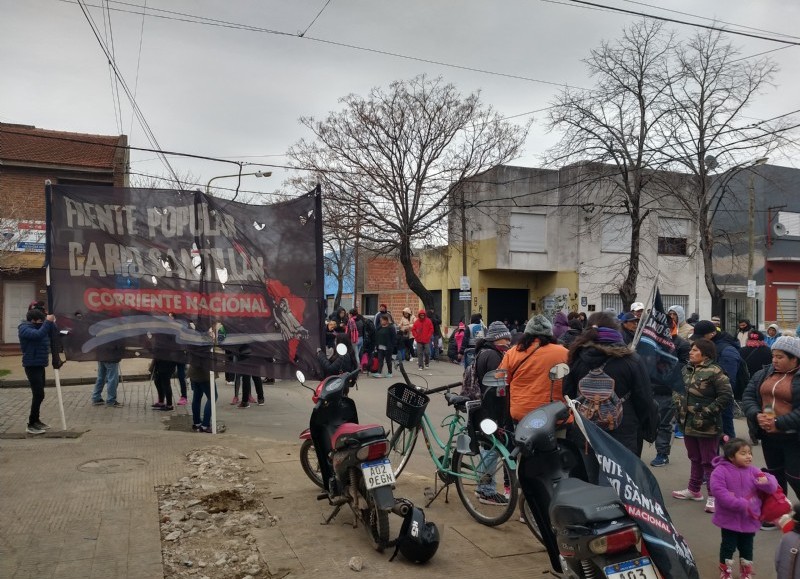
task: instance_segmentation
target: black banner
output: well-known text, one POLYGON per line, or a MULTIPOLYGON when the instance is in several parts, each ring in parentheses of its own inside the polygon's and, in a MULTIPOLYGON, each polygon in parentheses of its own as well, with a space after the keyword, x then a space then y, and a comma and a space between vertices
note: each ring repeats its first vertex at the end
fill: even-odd
POLYGON ((323 281, 321 245, 321 201, 319 191, 273 205, 251 205, 211 197, 200 192, 165 190, 55 185, 47 190, 47 256, 51 309, 64 336, 63 345, 67 360, 94 360, 110 356, 154 358, 193 363, 208 368, 271 377, 293 377, 297 368, 312 376, 320 376, 315 350, 322 344, 323 281))
POLYGON ((672 339, 671 330, 671 322, 663 306, 660 291, 656 289, 654 301, 645 319, 640 338, 636 346, 636 352, 642 357, 648 370, 651 381, 660 384, 669 385, 674 391, 683 392, 682 366, 675 355, 676 347, 672 339))
POLYGON ((597 457, 601 474, 599 482, 615 489, 628 514, 639 526, 648 552, 662 576, 674 579, 699 579, 698 569, 690 549, 683 536, 677 531, 667 511, 657 480, 641 460, 608 434, 588 420, 582 420, 578 412, 572 413, 597 457))

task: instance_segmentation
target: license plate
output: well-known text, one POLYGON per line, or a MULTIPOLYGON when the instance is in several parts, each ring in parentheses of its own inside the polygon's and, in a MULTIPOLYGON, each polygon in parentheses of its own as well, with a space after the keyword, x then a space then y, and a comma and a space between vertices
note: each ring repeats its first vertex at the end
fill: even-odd
POLYGON ((376 461, 367 463, 362 463, 361 466, 366 485, 368 490, 393 484, 395 483, 395 478, 390 460, 387 458, 376 461))
POLYGON ((622 562, 604 567, 604 573, 607 579, 658 579, 649 557, 642 557, 636 559, 622 562))

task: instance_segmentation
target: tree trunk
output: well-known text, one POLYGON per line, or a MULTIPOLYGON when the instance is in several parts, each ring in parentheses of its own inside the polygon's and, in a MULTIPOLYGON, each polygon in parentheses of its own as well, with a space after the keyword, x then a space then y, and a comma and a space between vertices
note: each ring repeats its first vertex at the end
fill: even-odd
POLYGON ((399 257, 404 270, 407 285, 420 299, 423 303, 423 306, 426 311, 434 309, 434 298, 432 293, 424 286, 414 270, 413 265, 412 254, 410 246, 407 241, 402 241, 399 250, 399 257))
POLYGON ((628 271, 624 281, 618 290, 623 303, 623 312, 629 311, 631 305, 636 299, 637 293, 636 288, 638 279, 640 256, 640 238, 641 222, 637 219, 632 221, 631 245, 628 271))
POLYGON ((337 283, 337 289, 334 298, 333 309, 333 313, 337 312, 341 305, 341 301, 343 293, 343 281, 344 273, 340 267, 337 277, 336 275, 337 283))
POLYGON ((712 226, 703 217, 708 211, 701 212, 700 227, 701 231, 700 240, 700 246, 704 267, 704 281, 711 297, 711 316, 723 316, 724 294, 721 288, 717 285, 713 272, 713 247, 714 243, 712 235, 712 226))

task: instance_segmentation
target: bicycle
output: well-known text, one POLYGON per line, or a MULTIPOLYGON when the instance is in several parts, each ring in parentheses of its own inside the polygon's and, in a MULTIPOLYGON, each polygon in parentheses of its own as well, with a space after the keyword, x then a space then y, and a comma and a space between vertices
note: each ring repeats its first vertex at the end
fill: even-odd
POLYGON ((412 384, 401 362, 399 367, 406 383, 398 383, 389 387, 387 395, 387 416, 392 420, 389 433, 390 457, 396 479, 409 462, 421 430, 428 450, 436 468, 433 496, 428 496, 427 508, 444 489, 447 504, 450 485, 454 483, 461 502, 472 517, 480 523, 489 526, 496 526, 508 521, 517 506, 519 490, 516 481, 516 462, 507 449, 505 443, 492 434, 476 431, 469 419, 469 414, 480 407, 480 402, 448 392, 453 388, 462 386, 460 382, 431 389, 423 389, 412 384), (440 438, 425 410, 432 394, 444 392, 447 403, 456 411, 444 419, 441 426, 446 428, 447 436, 445 442, 440 438), (501 504, 478 492, 481 485, 492 486, 503 481, 510 491, 501 504), (437 450, 443 454, 437 457, 437 450))

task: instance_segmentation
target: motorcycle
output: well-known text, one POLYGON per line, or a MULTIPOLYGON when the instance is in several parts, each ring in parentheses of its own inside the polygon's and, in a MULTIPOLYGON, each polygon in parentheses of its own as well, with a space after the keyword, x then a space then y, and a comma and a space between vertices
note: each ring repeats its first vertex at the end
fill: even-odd
MULTIPOLYGON (((318 500, 327 500, 334 508, 322 524, 329 524, 346 504, 352 510, 354 517, 353 528, 360 523, 366 530, 373 546, 379 553, 394 545, 405 557, 418 562, 426 562, 438 549, 439 536, 435 524, 425 522, 424 513, 405 498, 395 499, 393 492, 395 478, 389 457, 389 444, 384 427, 376 424, 359 424, 355 402, 347 395, 356 382, 361 370, 357 369, 350 373, 327 377, 313 391, 314 408, 311 415, 309 428, 302 433, 301 465, 311 480, 326 492, 317 496, 318 500), (389 513, 404 517, 404 523, 397 539, 390 540, 389 513)), ((305 377, 298 370, 297 378, 305 387, 305 377)))
MULTIPOLYGON (((579 447, 565 436, 571 409, 561 401, 555 401, 529 412, 516 426, 514 437, 515 448, 512 454, 517 456, 517 476, 525 501, 522 511, 530 529, 546 548, 554 571, 569 579, 605 578, 610 579, 657 579, 661 577, 650 558, 642 552, 642 535, 638 526, 628 515, 616 491, 612 488, 586 482, 589 468, 583 461, 579 447)), ((551 385, 569 374, 569 366, 559 363, 550 370, 551 385)), ((490 373, 482 380, 486 387, 496 387, 499 382, 505 383, 505 374, 501 371, 490 373)), ((481 424, 482 430, 491 430, 493 426, 481 424)))

